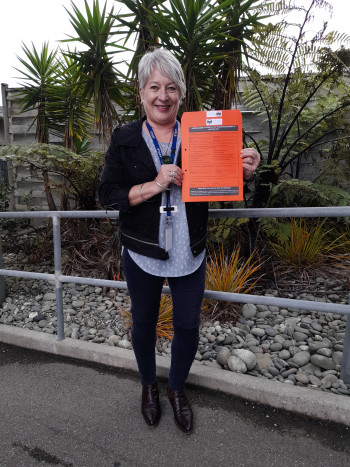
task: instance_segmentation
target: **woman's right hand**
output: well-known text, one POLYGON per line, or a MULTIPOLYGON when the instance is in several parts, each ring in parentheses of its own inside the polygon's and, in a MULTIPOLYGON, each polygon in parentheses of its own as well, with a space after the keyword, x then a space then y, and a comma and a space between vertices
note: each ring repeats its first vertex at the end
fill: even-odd
POLYGON ((162 164, 155 180, 161 185, 168 188, 168 186, 172 183, 178 186, 182 186, 183 176, 183 172, 181 168, 174 164, 162 164))

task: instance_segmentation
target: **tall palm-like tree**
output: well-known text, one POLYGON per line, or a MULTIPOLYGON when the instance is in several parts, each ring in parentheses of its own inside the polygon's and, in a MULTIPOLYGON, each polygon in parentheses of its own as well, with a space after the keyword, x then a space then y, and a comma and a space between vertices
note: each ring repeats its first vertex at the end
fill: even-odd
MULTIPOLYGON (((37 114, 33 122, 36 123, 36 138, 39 143, 49 143, 50 119, 48 113, 48 106, 50 99, 50 90, 57 78, 59 71, 59 65, 56 58, 57 50, 50 52, 48 43, 44 43, 42 47, 41 51, 37 51, 33 43, 31 51, 24 43, 22 47, 27 59, 17 57, 23 66, 23 70, 17 69, 21 74, 23 79, 26 83, 17 96, 23 111, 37 109, 37 114)), ((45 192, 48 205, 50 210, 56 210, 56 206, 51 192, 48 171, 44 168, 42 172, 45 192)))
POLYGON ((142 109, 138 88, 137 70, 140 57, 150 48, 158 45, 157 23, 148 13, 153 10, 157 4, 157 0, 115 0, 128 8, 129 12, 116 15, 117 25, 117 29, 112 33, 121 37, 123 42, 123 47, 128 50, 132 58, 128 64, 127 76, 125 76, 125 81, 126 87, 125 91, 128 95, 125 110, 127 115, 131 113, 131 118, 135 118, 135 113, 140 117, 142 109), (126 46, 132 39, 134 34, 133 50, 129 50, 126 46))
POLYGON ((49 129, 50 125, 47 110, 49 99, 49 89, 54 84, 59 72, 59 64, 57 60, 57 50, 49 52, 49 43, 44 43, 40 52, 38 51, 32 43, 32 51, 24 43, 22 48, 27 59, 17 56, 24 69, 17 69, 21 74, 20 78, 24 80, 24 85, 17 97, 23 111, 37 109, 37 114, 33 122, 36 123, 36 138, 39 143, 49 143, 49 129))
POLYGON ((73 12, 67 11, 70 17, 70 21, 77 35, 61 42, 77 41, 86 46, 87 50, 81 51, 65 52, 70 58, 76 61, 83 86, 83 95, 89 103, 92 99, 94 106, 96 128, 100 137, 104 142, 109 140, 114 124, 118 117, 114 104, 122 106, 126 103, 122 91, 122 85, 118 78, 118 73, 115 68, 111 56, 111 52, 107 51, 108 47, 115 45, 110 41, 110 33, 114 23, 113 8, 109 14, 106 14, 106 2, 101 12, 98 0, 94 0, 91 10, 86 0, 85 1, 85 16, 72 1, 73 12))
POLYGON ((166 2, 159 0, 123 0, 122 3, 128 7, 131 12, 128 17, 124 15, 117 15, 118 20, 128 26, 128 34, 137 33, 137 49, 131 62, 134 77, 141 53, 151 45, 163 46, 171 50, 177 57, 183 65, 185 75, 187 90, 184 106, 184 110, 189 111, 215 107, 220 108, 230 108, 237 93, 235 88, 239 74, 238 69, 241 65, 241 57, 246 45, 247 40, 253 35, 254 27, 258 26, 262 17, 255 8, 267 3, 260 0, 170 0, 166 2), (129 19, 128 24, 125 18, 129 19))
POLYGON ((265 29, 267 27, 261 22, 270 16, 272 11, 274 12, 280 8, 282 2, 262 2, 259 0, 236 0, 226 4, 225 0, 218 0, 218 3, 222 5, 222 13, 224 20, 224 26, 221 32, 221 38, 219 46, 221 53, 221 57, 215 60, 213 67, 217 78, 214 83, 214 95, 212 103, 212 108, 218 108, 229 109, 239 101, 239 79, 244 65, 252 55, 255 47, 253 41, 259 27, 265 29))
POLYGON ((93 109, 91 104, 87 103, 83 95, 83 85, 81 77, 79 64, 65 54, 60 59, 60 72, 55 84, 49 88, 49 101, 47 109, 51 124, 52 131, 56 134, 63 137, 63 146, 75 152, 82 145, 79 143, 85 140, 91 138, 93 131, 93 109))

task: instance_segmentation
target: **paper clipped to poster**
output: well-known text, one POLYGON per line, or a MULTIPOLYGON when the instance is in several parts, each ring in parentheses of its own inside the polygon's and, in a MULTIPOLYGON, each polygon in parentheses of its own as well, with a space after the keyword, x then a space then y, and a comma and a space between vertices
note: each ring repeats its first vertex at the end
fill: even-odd
POLYGON ((182 193, 182 198, 184 202, 199 201, 238 201, 243 199, 243 169, 240 154, 242 147, 242 116, 240 110, 219 110, 215 111, 184 112, 181 122, 182 158, 182 167, 184 174, 182 193))

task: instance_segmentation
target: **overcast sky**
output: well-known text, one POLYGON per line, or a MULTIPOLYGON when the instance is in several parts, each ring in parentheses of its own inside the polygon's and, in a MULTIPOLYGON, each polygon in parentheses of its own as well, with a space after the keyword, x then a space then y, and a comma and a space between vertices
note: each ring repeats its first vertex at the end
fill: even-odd
MULTIPOLYGON (((19 74, 13 67, 20 68, 20 64, 15 55, 23 56, 22 47, 22 41, 31 49, 31 41, 39 51, 43 42, 48 41, 53 49, 58 44, 57 40, 65 38, 65 34, 75 34, 70 24, 68 15, 64 7, 70 8, 71 0, 2 0, 0 6, 1 23, 0 30, 0 83, 6 83, 11 87, 17 86, 20 82, 18 78, 19 74)), ((333 18, 326 18, 329 22, 328 30, 334 30, 349 33, 350 0, 328 0, 334 7, 333 18)), ((107 0, 107 8, 108 12, 113 6, 116 12, 121 4, 112 0, 107 0)), ((84 0, 73 0, 80 10, 84 11, 84 0)), ((92 6, 92 0, 88 0, 88 4, 92 6)), ((104 5, 104 0, 100 0, 100 5, 104 5)))

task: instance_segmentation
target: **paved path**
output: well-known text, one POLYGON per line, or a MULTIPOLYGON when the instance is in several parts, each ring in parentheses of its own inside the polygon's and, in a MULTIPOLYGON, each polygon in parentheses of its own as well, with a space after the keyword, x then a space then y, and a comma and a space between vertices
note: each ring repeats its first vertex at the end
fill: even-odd
POLYGON ((0 466, 12 467, 49 466, 100 467, 189 466, 193 467, 212 466, 309 466, 349 467, 350 463, 350 428, 343 425, 318 421, 195 386, 189 386, 187 392, 192 403, 196 419, 195 430, 191 436, 183 435, 173 424, 171 409, 166 399, 166 382, 161 380, 163 418, 157 429, 152 430, 145 425, 139 412, 140 386, 136 374, 114 368, 75 360, 0 343, 0 466))

